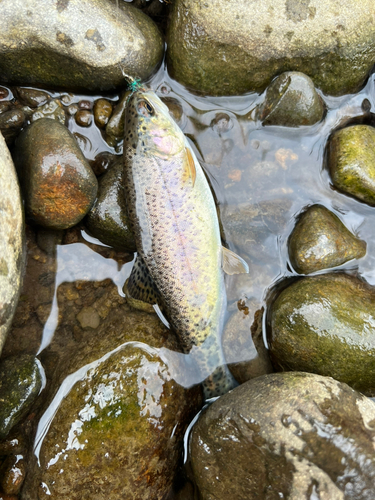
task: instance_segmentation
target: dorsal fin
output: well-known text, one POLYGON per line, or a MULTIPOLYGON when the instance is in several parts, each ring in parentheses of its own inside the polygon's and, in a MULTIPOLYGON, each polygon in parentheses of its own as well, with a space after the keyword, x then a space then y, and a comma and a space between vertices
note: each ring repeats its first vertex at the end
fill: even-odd
POLYGON ((236 274, 249 273, 249 269, 248 265, 244 259, 243 259, 235 253, 228 249, 222 246, 223 255, 222 264, 223 269, 225 273, 231 275, 236 274))
POLYGON ((189 147, 185 147, 185 151, 186 151, 189 174, 192 180, 193 188, 195 184, 196 174, 195 160, 194 159, 191 151, 189 147))

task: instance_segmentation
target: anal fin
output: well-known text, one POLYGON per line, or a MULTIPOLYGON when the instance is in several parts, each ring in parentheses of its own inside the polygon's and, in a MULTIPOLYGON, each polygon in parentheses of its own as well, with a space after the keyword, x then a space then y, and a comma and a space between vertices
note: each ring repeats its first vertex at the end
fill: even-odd
POLYGON ((231 275, 236 274, 249 273, 249 269, 248 265, 244 259, 243 259, 235 253, 228 249, 222 246, 223 255, 222 260, 222 266, 225 273, 231 275))

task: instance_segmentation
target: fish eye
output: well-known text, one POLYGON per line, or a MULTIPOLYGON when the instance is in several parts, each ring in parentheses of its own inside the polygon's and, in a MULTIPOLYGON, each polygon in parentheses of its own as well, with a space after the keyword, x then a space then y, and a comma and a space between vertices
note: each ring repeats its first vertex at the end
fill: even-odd
POLYGON ((154 110, 152 106, 145 100, 141 100, 138 104, 137 109, 140 114, 146 117, 151 116, 154 114, 154 110))

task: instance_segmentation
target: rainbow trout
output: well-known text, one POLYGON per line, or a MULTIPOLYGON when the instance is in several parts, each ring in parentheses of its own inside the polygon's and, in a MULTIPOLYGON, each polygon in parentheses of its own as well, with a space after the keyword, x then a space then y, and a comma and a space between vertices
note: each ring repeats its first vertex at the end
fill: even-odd
POLYGON ((220 344, 226 308, 226 297, 223 272, 223 268, 231 274, 248 271, 247 264, 238 256, 221 245, 220 232, 215 203, 210 188, 200 165, 186 138, 172 118, 166 105, 150 90, 138 89, 130 97, 126 108, 125 123, 124 154, 125 172, 124 176, 125 192, 130 222, 135 236, 138 255, 136 264, 129 279, 127 292, 133 295, 139 283, 140 300, 152 303, 157 302, 178 338, 185 352, 189 352, 194 346, 202 346, 197 358, 204 378, 211 374, 204 384, 206 398, 224 393, 233 387, 233 380, 226 367, 220 344), (144 270, 150 277, 144 277, 144 270))

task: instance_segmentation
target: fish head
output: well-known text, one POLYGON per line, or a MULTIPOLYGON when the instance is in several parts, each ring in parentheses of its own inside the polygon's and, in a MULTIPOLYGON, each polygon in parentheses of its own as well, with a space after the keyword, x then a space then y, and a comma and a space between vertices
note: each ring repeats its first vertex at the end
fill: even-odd
POLYGON ((141 153, 160 157, 166 160, 180 153, 185 147, 185 137, 171 116, 167 107, 153 91, 149 90, 139 89, 132 94, 127 105, 125 123, 125 141, 131 143, 133 148, 136 144, 137 153, 141 153))

